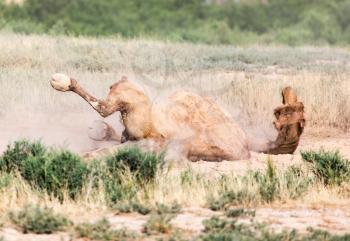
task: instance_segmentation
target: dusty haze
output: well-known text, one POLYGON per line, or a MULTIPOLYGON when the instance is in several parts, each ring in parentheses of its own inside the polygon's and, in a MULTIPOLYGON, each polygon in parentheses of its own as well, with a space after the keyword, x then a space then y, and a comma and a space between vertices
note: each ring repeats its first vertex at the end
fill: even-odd
MULTIPOLYGON (((63 37, 54 38, 42 36, 25 36, 2 33, 0 39, 2 50, 0 54, 0 86, 1 92, 0 129, 1 133, 0 150, 2 152, 8 143, 19 138, 42 139, 45 143, 68 148, 78 152, 83 152, 110 145, 114 143, 101 143, 90 140, 87 135, 87 129, 95 119, 102 119, 85 102, 73 93, 65 94, 54 91, 49 84, 51 73, 63 72, 77 79, 86 90, 98 98, 105 98, 109 90, 109 86, 125 75, 144 89, 146 93, 153 101, 161 101, 163 97, 178 89, 190 90, 209 97, 213 99, 229 112, 254 140, 254 147, 258 148, 267 139, 274 139, 276 133, 272 126, 274 108, 281 103, 281 88, 287 85, 293 86, 305 105, 307 122, 307 129, 335 127, 344 130, 348 129, 350 109, 348 104, 350 87, 346 80, 349 69, 350 55, 346 49, 271 47, 253 47, 241 48, 198 45, 161 43, 153 41, 110 39, 101 40, 63 37)), ((119 131, 123 130, 117 113, 106 120, 119 131)))

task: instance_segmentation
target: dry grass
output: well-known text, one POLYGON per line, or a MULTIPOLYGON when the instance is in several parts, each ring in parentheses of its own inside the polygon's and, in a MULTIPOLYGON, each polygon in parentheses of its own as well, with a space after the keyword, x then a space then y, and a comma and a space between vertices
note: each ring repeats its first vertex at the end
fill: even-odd
POLYGON ((348 95, 350 87, 347 81, 350 70, 350 54, 348 49, 303 47, 298 48, 284 47, 269 47, 255 46, 251 47, 213 46, 159 42, 148 40, 98 39, 38 36, 25 36, 1 33, 0 38, 0 82, 2 110, 2 115, 20 113, 25 116, 31 113, 67 113, 88 112, 89 107, 76 96, 54 92, 47 82, 53 72, 64 72, 78 79, 86 89, 101 98, 106 96, 110 84, 120 79, 123 74, 143 86, 151 96, 155 98, 177 88, 193 90, 212 97, 225 106, 245 125, 251 124, 268 127, 272 120, 272 109, 280 103, 280 91, 283 86, 290 85, 296 89, 305 105, 309 127, 337 127, 348 130, 350 123, 349 117, 350 113, 348 95))
MULTIPOLYGON (((288 84, 294 87, 305 105, 309 129, 336 127, 345 130, 350 128, 350 108, 348 94, 350 90, 348 79, 350 75, 350 54, 348 49, 303 47, 304 48, 254 46, 245 48, 229 46, 213 46, 159 42, 149 40, 97 39, 39 36, 24 36, 2 32, 0 36, 0 128, 7 128, 7 123, 26 127, 33 122, 48 131, 68 127, 72 129, 86 125, 98 116, 81 99, 72 94, 63 94, 53 90, 48 81, 52 73, 62 72, 74 77, 90 92, 100 98, 105 97, 111 84, 125 75, 142 86, 149 95, 156 98, 177 88, 188 89, 210 96, 227 108, 244 126, 256 126, 270 128, 273 108, 280 104, 280 90, 288 84)), ((138 193, 137 199, 153 205, 157 202, 170 204, 176 201, 185 206, 208 206, 208 196, 217 197, 226 189, 234 190, 244 189, 253 194, 258 193, 257 183, 247 187, 234 173, 223 178, 214 178, 210 179, 190 169, 181 172, 159 173, 155 185, 147 186, 147 191, 138 193)), ((0 191, 0 216, 5 214, 9 209, 17 210, 29 203, 51 206, 58 213, 64 213, 73 221, 89 220, 95 216, 101 217, 109 211, 103 188, 92 193, 88 185, 75 202, 67 198, 63 202, 32 189, 22 178, 16 176, 10 185, 0 191)), ((303 197, 296 200, 290 198, 287 189, 282 189, 280 198, 267 205, 273 206, 319 206, 333 204, 345 204, 349 202, 349 187, 325 187, 320 184, 314 184, 303 197)), ((264 201, 257 198, 253 203, 248 201, 242 202, 243 206, 265 206, 264 201)))
MULTIPOLYGON (((232 172, 228 174, 217 177, 209 177, 190 168, 185 168, 180 171, 177 169, 172 169, 158 173, 155 183, 149 184, 137 193, 134 199, 141 203, 154 207, 159 203, 171 206, 173 203, 177 203, 183 207, 204 207, 209 208, 212 200, 219 200, 223 193, 232 192, 244 192, 243 198, 233 200, 232 204, 235 205, 253 208, 268 206, 289 207, 309 207, 314 208, 326 206, 345 205, 349 202, 349 191, 344 185, 340 186, 332 186, 326 187, 320 182, 315 182, 311 184, 298 196, 294 196, 295 192, 288 182, 285 172, 276 170, 276 177, 279 181, 278 189, 276 192, 276 198, 272 201, 268 201, 264 196, 260 195, 260 189, 262 184, 256 181, 252 173, 248 173, 244 176, 239 176, 232 172)), ((38 204, 42 206, 47 206, 54 209, 57 213, 62 213, 66 215, 73 221, 80 222, 84 220, 94 220, 105 215, 110 212, 108 200, 105 199, 106 191, 102 184, 98 189, 92 190, 90 186, 90 180, 88 180, 82 192, 75 200, 69 199, 68 193, 62 202, 58 199, 48 195, 42 191, 34 189, 18 175, 10 179, 11 184, 0 189, 0 216, 5 215, 10 210, 18 210, 29 204, 38 204)), ((313 176, 307 166, 301 166, 306 175, 301 176, 292 182, 293 185, 304 181, 306 176, 313 176)))

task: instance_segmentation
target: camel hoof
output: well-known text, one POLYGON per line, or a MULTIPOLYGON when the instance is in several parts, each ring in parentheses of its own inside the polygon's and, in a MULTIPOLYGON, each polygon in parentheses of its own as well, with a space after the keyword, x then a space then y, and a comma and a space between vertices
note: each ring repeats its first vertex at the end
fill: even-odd
POLYGON ((63 74, 57 73, 52 75, 52 80, 51 78, 50 82, 53 88, 59 91, 64 91, 62 92, 68 91, 70 90, 71 80, 68 76, 63 74))
POLYGON ((88 135, 90 139, 97 141, 103 141, 108 139, 108 131, 109 127, 108 126, 104 121, 100 120, 95 120, 89 128, 88 131, 88 135))

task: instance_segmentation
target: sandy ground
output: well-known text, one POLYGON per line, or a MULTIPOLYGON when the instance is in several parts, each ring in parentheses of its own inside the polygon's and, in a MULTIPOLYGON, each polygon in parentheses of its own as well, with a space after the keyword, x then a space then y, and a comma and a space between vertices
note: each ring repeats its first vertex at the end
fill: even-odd
MULTIPOLYGON (((244 217, 239 219, 238 222, 248 224, 254 222, 265 223, 269 223, 270 227, 276 231, 280 231, 284 229, 296 229, 300 232, 306 232, 307 228, 311 227, 317 229, 327 230, 335 234, 344 234, 349 232, 350 228, 350 209, 348 205, 347 207, 327 208, 318 209, 300 208, 263 208, 255 209, 256 213, 255 217, 244 217)), ((193 237, 197 236, 204 230, 203 221, 215 215, 221 215, 220 213, 200 208, 189 208, 184 210, 174 218, 171 222, 174 229, 179 229, 187 237, 193 237)), ((49 241, 81 240, 68 233, 59 233, 47 235, 25 234, 13 228, 3 228, 0 233, 4 237, 6 241, 41 241, 51 240, 49 241)), ((107 217, 113 229, 126 228, 139 234, 142 234, 144 224, 147 222, 148 216, 144 216, 137 214, 124 214, 120 215, 111 215, 107 217)), ((153 240, 151 237, 149 240, 153 240)))
MULTIPOLYGON (((87 135, 87 129, 95 116, 80 116, 74 115, 66 116, 61 117, 53 116, 49 118, 40 116, 28 117, 26 123, 18 126, 16 120, 11 122, 4 117, 0 123, 0 152, 4 150, 9 142, 20 138, 41 139, 44 143, 55 146, 69 148, 75 152, 82 153, 94 150, 103 147, 110 147, 116 143, 98 142, 90 140, 87 135)), ((303 231, 310 227, 327 230, 333 233, 345 233, 350 231, 350 202, 341 205, 331 206, 303 207, 266 207, 255 209, 256 213, 254 221, 269 223, 273 229, 280 230, 284 228, 296 229, 303 231)), ((283 155, 271 156, 276 166, 284 168, 302 161, 299 154, 299 150, 306 150, 324 148, 328 150, 339 150, 345 157, 350 158, 350 134, 335 130, 307 130, 303 136, 295 155, 283 155)), ((191 167, 198 171, 212 175, 217 175, 233 171, 243 175, 248 169, 262 169, 266 167, 267 155, 259 153, 252 153, 250 160, 214 162, 204 162, 188 163, 191 167)), ((198 208, 186 208, 172 222, 173 226, 183 230, 190 236, 198 235, 203 229, 203 220, 220 213, 216 213, 206 209, 198 208)), ((70 234, 62 233, 47 235, 23 234, 14 228, 7 227, 0 230, 0 236, 4 237, 6 241, 12 241, 69 240, 73 239, 70 234)), ((108 219, 114 228, 120 228, 124 227, 140 233, 148 217, 136 214, 125 214, 121 215, 109 214, 108 219)), ((117 122, 116 116, 107 121, 117 122)), ((243 220, 243 222, 249 222, 253 220, 243 220)))

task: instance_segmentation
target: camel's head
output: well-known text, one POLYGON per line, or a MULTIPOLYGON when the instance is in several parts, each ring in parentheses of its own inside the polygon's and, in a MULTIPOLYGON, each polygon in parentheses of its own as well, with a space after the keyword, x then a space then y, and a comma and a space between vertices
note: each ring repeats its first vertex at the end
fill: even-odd
POLYGON ((51 78, 50 82, 53 88, 59 91, 68 91, 70 90, 71 82, 72 82, 70 78, 66 75, 58 73, 56 73, 52 75, 52 80, 51 78))

